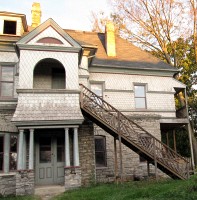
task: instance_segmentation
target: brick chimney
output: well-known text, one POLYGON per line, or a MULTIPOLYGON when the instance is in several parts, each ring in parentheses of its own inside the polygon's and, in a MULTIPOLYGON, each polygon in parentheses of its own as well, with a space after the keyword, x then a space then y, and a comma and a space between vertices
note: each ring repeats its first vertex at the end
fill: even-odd
POLYGON ((115 57, 116 55, 116 50, 115 35, 115 28, 113 22, 109 21, 106 23, 105 32, 105 45, 107 53, 107 55, 111 57, 115 57))
POLYGON ((32 25, 30 25, 34 28, 38 26, 39 24, 40 26, 41 20, 41 12, 40 3, 34 2, 32 5, 31 16, 32 14, 32 25))

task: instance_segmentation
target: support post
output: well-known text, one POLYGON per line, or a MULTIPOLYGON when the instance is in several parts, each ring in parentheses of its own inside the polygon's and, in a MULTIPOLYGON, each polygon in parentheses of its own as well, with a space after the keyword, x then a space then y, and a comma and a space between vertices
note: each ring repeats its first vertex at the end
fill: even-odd
POLYGON ((122 156, 122 143, 121 145, 122 141, 121 143, 121 137, 119 133, 119 144, 120 158, 120 172, 121 182, 123 182, 123 169, 122 156))
POLYGON ((121 184, 123 181, 123 170, 122 155, 122 144, 120 130, 120 114, 118 111, 118 132, 119 142, 119 146, 120 160, 120 170, 121 184))
POLYGON ((117 181, 117 150, 116 139, 114 136, 114 164, 115 178, 116 183, 117 181))
POLYGON ((147 162, 147 170, 148 178, 150 175, 150 164, 148 160, 147 162))
POLYGON ((65 165, 66 167, 70 167, 70 152, 69 137, 69 128, 65 128, 65 165))
POLYGON ((167 145, 169 148, 169 133, 167 131, 166 135, 167 139, 167 145))
POLYGON ((154 144, 154 160, 155 172, 155 176, 156 180, 158 180, 157 171, 157 165, 156 152, 156 146, 155 139, 153 140, 154 144))
POLYGON ((176 143, 176 132, 174 128, 173 130, 173 141, 174 147, 174 151, 177 152, 176 143))
POLYGON ((192 169, 194 169, 195 168, 194 159, 193 145, 192 140, 192 135, 191 130, 192 132, 190 123, 188 123, 187 128, 189 137, 190 149, 191 154, 191 158, 192 162, 191 160, 192 164, 192 169))
POLYGON ((74 166, 79 166, 79 154, 78 139, 78 128, 75 127, 74 130, 74 143, 73 147, 74 157, 74 166))
POLYGON ((29 169, 32 170, 34 169, 34 129, 30 129, 29 145, 29 169))
POLYGON ((4 137, 4 165, 3 163, 4 167, 3 168, 5 173, 8 173, 9 171, 10 157, 10 134, 8 133, 6 133, 4 137))
POLYGON ((17 169, 18 170, 22 170, 23 168, 23 145, 24 135, 24 131, 25 130, 21 129, 19 131, 19 143, 18 154, 17 169))

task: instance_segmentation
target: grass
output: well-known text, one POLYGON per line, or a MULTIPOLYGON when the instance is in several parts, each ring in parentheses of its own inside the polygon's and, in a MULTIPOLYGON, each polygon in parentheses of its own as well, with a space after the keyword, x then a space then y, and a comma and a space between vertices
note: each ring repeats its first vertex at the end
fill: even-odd
MULTIPOLYGON (((89 187, 85 187, 78 189, 66 192, 58 196, 53 198, 53 200, 197 200, 197 176, 193 176, 188 180, 183 181, 181 180, 163 180, 159 181, 151 180, 147 181, 129 182, 122 184, 101 184, 89 187)), ((8 197, 2 199, 4 200, 40 200, 40 197, 30 196, 25 196, 23 197, 8 197)))
POLYGON ((197 200, 197 176, 195 176, 190 179, 185 181, 177 180, 148 181, 132 182, 121 184, 103 184, 90 187, 82 188, 75 190, 66 192, 61 195, 54 198, 54 200, 131 200, 129 199, 136 200, 197 200))

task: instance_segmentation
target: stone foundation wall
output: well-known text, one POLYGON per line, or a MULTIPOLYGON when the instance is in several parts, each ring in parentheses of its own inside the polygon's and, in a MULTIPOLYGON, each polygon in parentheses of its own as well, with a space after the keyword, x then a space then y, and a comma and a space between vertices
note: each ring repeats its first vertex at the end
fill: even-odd
POLYGON ((68 167, 70 168, 65 168, 65 188, 66 190, 73 189, 77 188, 81 186, 81 168, 77 167, 68 167))
POLYGON ((17 197, 19 195, 27 195, 34 194, 34 189, 35 183, 34 176, 34 172, 32 171, 22 170, 24 171, 18 171, 16 174, 16 193, 17 197))
POLYGON ((88 185, 95 181, 95 155, 94 140, 94 136, 93 127, 92 123, 88 123, 86 120, 85 123, 80 126, 79 129, 79 153, 81 170, 82 178, 81 176, 81 181, 82 185, 88 185))
POLYGON ((15 174, 0 174, 0 198, 2 195, 2 197, 10 195, 16 195, 16 178, 15 174))
POLYGON ((13 195, 11 196, 29 195, 34 194, 34 172, 32 171, 22 170, 24 171, 19 171, 14 173, 4 174, 0 174, 0 197, 3 196, 3 197, 6 196, 13 195))

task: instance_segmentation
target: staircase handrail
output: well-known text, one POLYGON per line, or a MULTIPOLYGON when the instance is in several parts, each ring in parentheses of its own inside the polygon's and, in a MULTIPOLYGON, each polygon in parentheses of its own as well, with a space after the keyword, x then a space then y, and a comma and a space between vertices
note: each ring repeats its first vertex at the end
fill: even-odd
POLYGON ((158 161, 163 164, 169 168, 174 170, 180 173, 184 176, 189 175, 184 171, 187 171, 188 166, 188 160, 187 160, 179 154, 158 139, 147 131, 132 120, 130 119, 111 105, 102 98, 93 92, 82 84, 79 85, 82 87, 81 93, 80 102, 82 109, 84 106, 84 96, 87 98, 88 102, 92 102, 92 105, 94 105, 94 112, 97 112, 97 117, 101 114, 101 110, 106 112, 107 115, 102 115, 100 118, 105 124, 107 120, 109 126, 109 115, 119 123, 117 124, 112 124, 113 128, 121 137, 125 137, 133 142, 137 146, 141 149, 151 157, 153 158, 155 156, 158 161), (121 130, 120 126, 121 127, 126 130, 121 130), (154 147, 150 146, 154 144, 154 147), (184 164, 186 164, 185 166, 184 168, 184 164), (131 134, 130 129, 132 132, 131 134), (183 173, 180 172, 183 171, 183 173), (104 119, 105 116, 105 121, 104 119), (152 151, 157 151, 155 152, 152 151))

